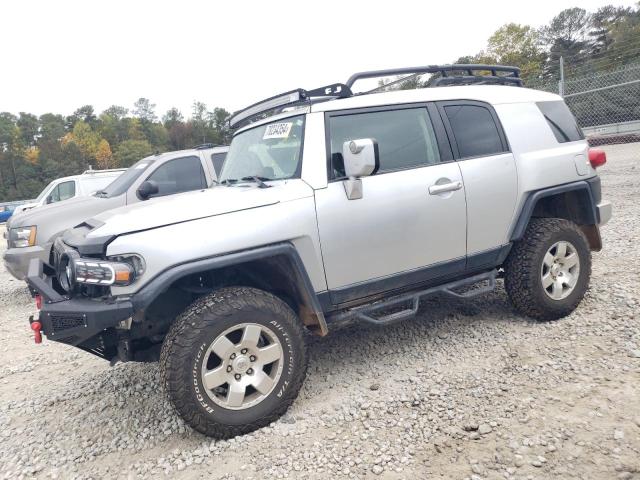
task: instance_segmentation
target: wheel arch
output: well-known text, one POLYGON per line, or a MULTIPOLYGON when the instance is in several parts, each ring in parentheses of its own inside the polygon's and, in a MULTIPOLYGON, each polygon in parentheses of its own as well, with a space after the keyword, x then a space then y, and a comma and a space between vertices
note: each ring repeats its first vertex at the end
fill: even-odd
POLYGON ((281 298, 298 314, 304 325, 314 333, 323 336, 328 333, 326 321, 320 303, 301 259, 295 247, 289 242, 279 243, 219 256, 201 259, 171 267, 158 275, 132 297, 134 310, 144 312, 153 307, 155 302, 171 289, 188 284, 194 280, 198 280, 203 289, 202 293, 226 286, 249 286, 267 291, 281 298))
POLYGON ((602 248, 602 244, 598 227, 599 221, 596 205, 599 195, 599 177, 589 181, 580 181, 530 192, 526 198, 523 206, 511 232, 509 239, 513 242, 522 239, 531 218, 562 218, 573 222, 580 227, 588 239, 591 250, 598 251, 602 248))

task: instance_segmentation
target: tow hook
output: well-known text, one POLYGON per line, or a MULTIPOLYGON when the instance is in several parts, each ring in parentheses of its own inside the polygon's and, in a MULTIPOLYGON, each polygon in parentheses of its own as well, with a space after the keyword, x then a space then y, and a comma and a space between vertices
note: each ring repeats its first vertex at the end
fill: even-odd
POLYGON ((42 326, 40 322, 34 320, 33 316, 30 316, 29 320, 31 329, 33 330, 34 334, 34 339, 36 344, 41 344, 42 342, 42 336, 41 332, 42 326))

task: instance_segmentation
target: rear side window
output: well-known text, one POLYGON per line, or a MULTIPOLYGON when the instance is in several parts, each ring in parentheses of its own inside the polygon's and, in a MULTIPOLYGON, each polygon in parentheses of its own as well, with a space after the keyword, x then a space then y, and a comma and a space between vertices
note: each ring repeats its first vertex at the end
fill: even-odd
POLYGON ((564 101, 551 101, 549 102, 538 102, 537 105, 546 120, 559 143, 571 142, 581 140, 585 138, 574 117, 567 106, 564 101))
POLYGON ((441 161, 433 125, 425 107, 406 109, 351 114, 330 117, 331 152, 332 164, 334 177, 344 177, 344 170, 342 152, 344 142, 351 140, 366 138, 376 139, 379 148, 380 162, 379 172, 398 170, 408 168, 432 165, 441 161))
POLYGON ((222 170, 223 164, 227 154, 228 153, 224 152, 222 153, 215 153, 211 154, 211 159, 214 170, 217 176, 219 177, 222 170))
POLYGON ((199 157, 191 156, 176 159, 168 161, 156 169, 147 179, 158 183, 159 192, 156 196, 162 196, 194 190, 203 189, 207 187, 206 180, 199 157))
POLYGON ((453 132, 458 149, 460 158, 492 155, 501 153, 505 151, 497 126, 491 113, 487 108, 477 105, 448 105, 443 107, 453 132))

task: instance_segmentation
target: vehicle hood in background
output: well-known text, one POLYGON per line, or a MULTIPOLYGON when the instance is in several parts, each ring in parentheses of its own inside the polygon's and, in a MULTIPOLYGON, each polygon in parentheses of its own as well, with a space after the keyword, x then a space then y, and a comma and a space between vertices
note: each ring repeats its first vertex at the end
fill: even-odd
POLYGON ((33 202, 29 202, 31 203, 27 203, 19 205, 14 209, 14 215, 17 215, 31 209, 39 206, 39 203, 33 202))
POLYGON ((254 208, 266 206, 311 196, 314 192, 303 180, 274 181, 269 188, 259 188, 255 183, 245 183, 228 186, 220 185, 208 189, 163 197, 108 211, 94 217, 98 224, 104 224, 90 232, 89 236, 95 237, 118 235, 155 228, 172 224, 254 208))
POLYGON ((84 197, 78 197, 32 209, 11 217, 11 228, 37 225, 37 244, 41 245, 60 232, 73 227, 94 216, 106 210, 124 205, 125 197, 122 195, 114 198, 84 197))

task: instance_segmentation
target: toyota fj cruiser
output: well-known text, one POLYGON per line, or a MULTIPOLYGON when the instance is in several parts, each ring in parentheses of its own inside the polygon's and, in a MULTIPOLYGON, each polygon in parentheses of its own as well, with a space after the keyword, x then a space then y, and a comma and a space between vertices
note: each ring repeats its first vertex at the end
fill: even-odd
POLYGON ((310 91, 299 89, 264 100, 234 114, 229 123, 236 131, 217 187, 108 211, 85 221, 56 241, 52 266, 32 259, 27 279, 42 310, 30 323, 38 338, 42 330, 49 339, 73 345, 111 361, 159 359, 164 386, 178 414, 197 431, 219 438, 245 433, 275 421, 295 399, 307 371, 306 331, 326 336, 332 323, 350 319, 385 324, 415 315, 422 297, 437 292, 466 298, 488 291, 502 275, 507 293, 519 313, 545 322, 571 314, 586 293, 591 270, 591 251, 601 250, 599 227, 611 217, 611 204, 601 200, 600 180, 594 168, 605 163, 604 152, 591 150, 561 96, 523 88, 517 67, 477 65, 453 65, 358 73, 345 82, 310 91), (355 81, 398 75, 405 77, 432 73, 426 89, 353 93, 355 81))

